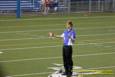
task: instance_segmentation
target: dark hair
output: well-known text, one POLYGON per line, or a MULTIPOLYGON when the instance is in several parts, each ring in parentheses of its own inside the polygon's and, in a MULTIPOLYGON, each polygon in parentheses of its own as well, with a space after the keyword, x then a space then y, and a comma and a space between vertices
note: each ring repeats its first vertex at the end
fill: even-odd
POLYGON ((72 27, 73 25, 72 21, 70 20, 68 20, 67 23, 68 24, 72 27))

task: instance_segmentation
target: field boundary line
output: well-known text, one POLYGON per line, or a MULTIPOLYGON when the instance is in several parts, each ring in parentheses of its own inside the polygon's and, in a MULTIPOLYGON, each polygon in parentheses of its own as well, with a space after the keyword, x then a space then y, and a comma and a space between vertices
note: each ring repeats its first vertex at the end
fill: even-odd
MULTIPOLYGON (((10 77, 15 77, 28 76, 39 75, 43 75, 53 73, 51 72, 42 72, 40 73, 35 73, 25 74, 13 75, 10 77)), ((101 66, 101 67, 89 68, 86 69, 102 69, 111 68, 115 68, 115 66, 101 66)))
POLYGON ((86 68, 89 69, 102 69, 106 68, 104 69, 109 68, 115 68, 115 66, 102 66, 104 67, 99 67, 95 68, 97 67, 93 68, 86 68))
MULTIPOLYGON (((40 24, 39 26, 46 26, 44 27, 49 26, 50 26, 53 25, 51 26, 56 25, 54 26, 64 25, 62 24, 50 24, 44 25, 46 24, 40 24)), ((9 26, 1 26, 0 28, 9 28, 12 27, 10 28, 15 27, 21 27, 19 25, 15 26, 17 25, 11 25, 9 26)), ((30 26, 28 27, 32 26, 30 27, 37 26, 39 25, 22 25, 25 26, 30 26)))
MULTIPOLYGON (((0 61, 0 62, 5 63, 18 62, 27 61, 40 60, 44 60, 55 59, 59 59, 63 57, 59 56, 57 57, 53 57, 41 58, 37 58, 25 59, 20 59, 12 60, 0 61)), ((108 55, 115 54, 115 52, 110 52, 112 53, 99 53, 87 54, 75 55, 72 56, 74 57, 84 57, 95 56, 104 55, 108 55)))
MULTIPOLYGON (((81 43, 82 44, 82 43, 87 43, 90 42, 91 43, 92 42, 93 44, 94 40, 96 41, 104 41, 104 39, 96 39, 96 40, 94 39, 93 40, 84 40, 85 41, 79 42, 78 46, 81 43), (92 42, 93 41, 93 42, 92 42)), ((22 45, 22 44, 8 44, 8 45, 0 45, 0 46, 16 46, 16 45, 22 45)), ((115 38, 114 37, 113 38, 109 38, 105 40, 109 40, 110 39, 110 40, 114 40, 115 38)), ((57 42, 50 42, 51 44, 57 44, 57 42)), ((41 44, 46 44, 49 43, 49 42, 46 42, 41 44)), ((30 44, 23 44, 23 45, 30 45, 30 44)), ((31 38, 30 38, 31 39, 31 38)))
MULTIPOLYGON (((27 40, 40 39, 48 39, 49 37, 44 36, 40 36, 36 38, 35 37, 27 38, 14 39, 0 39, 0 41, 9 41, 22 40, 27 40)), ((114 35, 115 33, 101 33, 103 34, 100 33, 98 34, 93 34, 81 35, 76 36, 78 37, 82 37, 85 36, 83 37, 88 36, 96 36, 109 35, 114 35)), ((35 36, 37 36, 36 34, 35 36)))
POLYGON ((0 32, 1 33, 9 33, 7 34, 12 33, 22 33, 29 32, 33 32, 46 31, 54 31, 65 30, 60 28, 58 29, 48 29, 44 30, 46 29, 42 30, 44 29, 40 30, 28 30, 16 31, 8 31, 0 32))
POLYGON ((25 76, 38 75, 43 75, 48 74, 53 72, 42 72, 40 73, 34 73, 26 74, 14 75, 10 76, 12 77, 16 77, 19 76, 17 77, 25 76))
MULTIPOLYGON (((62 18, 61 17, 59 18, 55 18, 51 17, 53 18, 37 18, 25 19, 8 19, 0 20, 1 21, 10 21, 8 22, 15 21, 28 21, 32 20, 30 21, 39 20, 56 20, 61 19, 59 20, 68 19, 68 17, 63 18, 65 17, 62 18)), ((114 15, 112 16, 108 16, 110 15, 106 16, 97 16, 85 17, 69 17, 69 19, 76 19, 89 18, 104 18, 115 17, 114 15)))
POLYGON ((12 41, 23 40, 27 40, 40 39, 48 39, 50 37, 42 36, 38 36, 40 37, 35 37, 27 38, 23 38, 17 39, 19 38, 15 39, 6 39, 0 40, 1 41, 12 41))
MULTIPOLYGON (((43 48, 50 48, 61 47, 63 45, 50 45, 52 46, 46 45, 48 46, 38 46, 40 47, 36 46, 30 47, 16 48, 13 48, 1 49, 0 50, 1 51, 13 50, 17 50, 30 49, 43 48)), ((73 44, 76 45, 96 45, 109 43, 115 43, 115 42, 104 42, 102 43, 91 43, 81 44, 83 43, 79 44, 73 44)))
MULTIPOLYGON (((0 33, 9 33, 7 34, 12 33, 20 33, 29 32, 33 32, 46 31, 56 31, 65 30, 61 28, 57 28, 59 29, 45 29, 39 30, 41 29, 37 30, 26 30, 14 31, 1 31, 0 33)), ((103 27, 91 27, 87 28, 75 28, 80 30, 91 29, 103 29, 103 27)), ((110 27, 105 26, 104 29, 107 28, 115 28, 115 26, 108 26, 110 27)), ((57 25, 59 25, 58 23, 57 25)))

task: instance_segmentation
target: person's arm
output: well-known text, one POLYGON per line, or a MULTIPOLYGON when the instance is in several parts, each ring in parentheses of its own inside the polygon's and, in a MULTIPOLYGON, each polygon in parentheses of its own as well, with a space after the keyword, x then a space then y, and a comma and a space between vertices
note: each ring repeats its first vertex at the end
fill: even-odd
POLYGON ((49 32, 48 36, 51 38, 63 38, 64 36, 64 34, 60 35, 57 35, 52 32, 49 32))
POLYGON ((63 38, 59 35, 55 35, 54 37, 59 38, 63 38))
POLYGON ((55 35, 56 38, 63 38, 64 36, 64 34, 60 34, 62 35, 55 35))

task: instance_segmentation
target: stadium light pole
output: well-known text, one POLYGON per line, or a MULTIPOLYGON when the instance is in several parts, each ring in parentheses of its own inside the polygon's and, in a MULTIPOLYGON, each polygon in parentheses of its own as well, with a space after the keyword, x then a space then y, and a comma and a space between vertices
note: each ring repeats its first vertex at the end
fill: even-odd
POLYGON ((18 0, 17 0, 17 4, 16 13, 16 18, 20 18, 21 16, 21 11, 19 10, 21 10, 20 6, 20 2, 22 1, 18 0))
POLYGON ((113 2, 113 12, 115 12, 115 0, 111 1, 113 2))
POLYGON ((98 10, 100 13, 100 5, 101 1, 99 0, 98 1, 98 10))
POLYGON ((67 4, 68 10, 68 14, 70 14, 71 8, 71 0, 67 0, 68 2, 68 6, 67 4))
POLYGON ((92 2, 93 1, 89 0, 89 14, 91 12, 92 8, 91 9, 92 3, 92 2))

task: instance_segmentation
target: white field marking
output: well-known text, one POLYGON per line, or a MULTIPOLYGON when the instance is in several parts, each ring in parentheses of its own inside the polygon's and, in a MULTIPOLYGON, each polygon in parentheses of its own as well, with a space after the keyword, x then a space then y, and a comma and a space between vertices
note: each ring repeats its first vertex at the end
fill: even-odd
MULTIPOLYGON (((33 43, 35 44, 28 43, 30 44, 24 43, 23 44, 21 43, 17 44, 19 43, 15 44, 10 44, 4 45, 0 45, 0 47, 8 46, 9 47, 22 46, 22 45, 25 46, 30 46, 34 45, 35 46, 39 46, 37 45, 41 46, 41 45, 37 43, 38 44, 33 43)), ((58 43, 53 41, 52 43, 51 41, 50 44, 54 45, 53 44, 57 45, 55 44, 60 44, 62 42, 58 43)), ((43 42, 42 45, 48 45, 49 43, 49 42, 43 42)), ((85 42, 80 42, 83 43, 85 42)), ((100 38, 100 40, 101 40, 101 39, 100 38)), ((102 40, 103 40, 103 39, 102 38, 102 40)))
MULTIPOLYGON (((101 24, 102 27, 91 27, 79 28, 77 29, 97 29, 95 28, 99 29, 103 29, 102 28, 104 29, 107 28, 113 28, 111 27, 115 28, 115 26, 112 25, 106 26, 103 27, 101 24)), ((39 26, 45 26, 45 27, 50 25, 51 27, 51 25, 58 26, 65 25, 63 24, 59 24, 55 23, 57 24, 48 24, 44 25, 46 24, 40 25, 39 26)), ((19 27, 21 26, 17 26, 15 25, 13 26, 1 26, 0 28, 8 28, 19 27)), ((30 27, 37 26, 39 25, 22 25, 25 26, 29 26, 30 27)), ((91 25, 93 22, 90 22, 91 25)), ((74 25, 76 25, 75 23, 74 25)), ((13 32, 12 30, 11 32, 13 32)), ((61 29, 62 29, 62 28, 61 27, 61 29)), ((25 31, 26 31, 26 30, 25 29, 25 31)), ((28 31, 28 30, 27 29, 27 31, 28 31)), ((30 29, 30 31, 31 31, 31 30, 30 29)), ((35 31, 36 31, 36 30, 35 29, 35 31)), ((10 32, 10 31, 9 30, 9 32, 10 32)), ((1 33, 1 32, 0 31, 0 33, 1 33)))
MULTIPOLYGON (((46 26, 44 27, 50 26, 54 26, 52 25, 56 26, 65 25, 63 24, 48 24, 44 25, 46 24, 42 24, 38 26, 46 26)), ((0 28, 11 28, 15 27, 13 28, 18 27, 16 28, 21 27, 23 26, 16 25, 18 26, 14 25, 12 27, 12 25, 8 26, 1 26, 0 28)), ((30 27, 37 26, 39 25, 22 25, 28 27, 29 26, 30 27)), ((111 26, 110 25, 110 27, 111 27, 111 26)), ((114 27, 114 26, 113 25, 113 27, 114 27)))
MULTIPOLYGON (((53 72, 42 72, 40 73, 35 73, 23 74, 16 75, 12 75, 12 77, 16 77, 27 76, 40 75, 51 74, 53 72)), ((115 66, 102 66, 104 67, 101 67, 89 68, 86 69, 102 69, 111 68, 115 68, 115 66)))
POLYGON ((80 35, 77 37, 82 36, 99 36, 102 35, 100 36, 105 35, 114 35, 115 33, 101 33, 103 34, 99 33, 101 34, 90 34, 84 35, 80 35))
MULTIPOLYGON (((91 44, 94 39, 92 40, 85 40, 81 42, 78 42, 82 44, 84 43, 91 42, 91 44)), ((22 44, 14 44, 16 45, 10 44, 11 45, 6 44, 8 45, 0 45, 1 46, 11 46, 22 45, 22 44)), ((107 48, 112 47, 114 46, 105 46, 100 44, 100 45, 97 44, 97 46, 101 46, 106 47, 107 48)), ((97 41, 103 41, 105 39, 96 39, 94 40, 97 41)), ((109 39, 111 40, 115 40, 115 39, 110 38, 106 40, 110 40, 109 39)), ((53 44, 57 44, 57 42, 50 42, 53 44)), ((46 42, 42 44, 47 44, 49 42, 46 42)), ((31 45, 29 44, 25 44, 27 43, 23 44, 23 45, 31 45)), ((34 38, 27 38, 30 39, 34 39, 34 38)), ((38 38, 38 39, 42 39, 41 38, 38 38)), ((42 38, 43 39, 44 39, 46 38, 42 38)), ((45 37, 47 38, 49 37, 45 37)), ((36 37, 35 40, 36 39, 37 39, 36 37)), ((19 40, 18 38, 17 40, 19 40)), ((26 38, 26 40, 27 40, 27 39, 26 38)), ((79 45, 79 44, 78 43, 78 45, 79 45)))
POLYGON ((87 27, 83 27, 81 28, 77 27, 76 30, 79 29, 77 30, 82 30, 83 28, 83 30, 87 29, 85 30, 90 29, 106 29, 107 28, 108 29, 115 28, 115 24, 114 26, 102 26, 102 25, 99 27, 91 26, 87 27))
POLYGON ((13 77, 11 76, 4 76, 7 77, 13 77))
MULTIPOLYGON (((60 18, 62 17, 58 18, 57 17, 55 18, 38 18, 40 17, 36 18, 26 19, 8 19, 0 20, 0 21, 4 22, 2 21, 9 21, 7 22, 14 21, 28 21, 41 20, 60 20, 58 19, 63 20, 64 19, 68 19, 68 17, 64 18, 66 17, 60 18)), ((115 16, 94 16, 90 17, 69 17, 69 19, 80 19, 84 18, 82 19, 87 18, 85 19, 89 18, 87 19, 92 18, 94 18, 92 19, 97 18, 106 18, 113 17, 114 19, 115 16)))
POLYGON ((12 31, 0 32, 1 33, 9 33, 7 34, 12 33, 22 33, 29 32, 33 32, 46 31, 54 31, 65 30, 63 29, 46 29, 42 30, 30 30, 18 31, 12 31))
POLYGON ((12 75, 11 77, 15 77, 28 76, 39 75, 43 75, 53 73, 51 72, 43 72, 39 73, 35 73, 25 74, 16 75, 12 75))
MULTIPOLYGON (((23 40, 27 40, 40 39, 48 39, 50 37, 42 36, 38 36, 40 37, 35 38, 37 37, 29 38, 25 38, 13 39, 2 39, 4 40, 1 39, 0 41, 12 41, 23 40)), ((96 36, 109 35, 115 35, 115 33, 104 33, 102 34, 93 34, 83 35, 79 35, 76 37, 82 37, 85 36, 83 37, 88 36, 96 36)), ((36 34, 35 36, 37 36, 36 34)))
MULTIPOLYGON (((114 49, 114 46, 108 46, 102 45, 105 49, 106 48, 112 48, 113 47, 114 49)), ((100 45, 100 46, 101 46, 101 45, 100 45)))
MULTIPOLYGON (((53 45, 51 46, 39 46, 35 47, 37 46, 32 47, 28 47, 18 48, 10 48, 4 49, 0 49, 0 51, 4 51, 15 50, 19 50, 32 49, 45 48, 50 48, 61 47, 63 45, 53 45)), ((83 44, 85 43, 81 44, 74 44, 77 45, 98 45, 111 43, 115 43, 115 42, 104 42, 102 43, 89 43, 83 44)))
POLYGON ((0 49, 1 51, 12 50, 21 50, 26 49, 30 49, 43 48, 51 48, 60 47, 62 45, 54 45, 50 46, 46 45, 48 46, 41 46, 37 47, 39 46, 35 47, 36 46, 32 47, 28 47, 18 48, 12 48, 4 49, 0 49))
POLYGON ((101 66, 103 67, 99 67, 95 68, 97 67, 93 68, 95 67, 91 68, 86 68, 89 69, 104 69, 111 68, 115 68, 115 66, 101 66))
POLYGON ((2 63, 6 63, 17 62, 28 61, 41 60, 47 60, 54 59, 58 59, 62 57, 60 56, 58 57, 53 57, 41 58, 36 58, 24 59, 20 59, 12 60, 0 61, 2 63))
POLYGON ((0 54, 4 53, 0 51, 0 54))
POLYGON ((29 38, 25 38, 13 39, 6 39, 0 40, 1 41, 11 41, 24 40, 28 40, 41 39, 48 39, 50 37, 43 36, 39 37, 41 36, 37 37, 29 38))
MULTIPOLYGON (((1 33, 9 33, 7 34, 12 33, 18 33, 29 32, 33 32, 46 31, 56 31, 65 30, 61 28, 57 28, 59 29, 47 29, 35 30, 29 30, 17 31, 4 31, 0 32, 1 33)), ((115 28, 115 26, 106 26, 108 27, 104 26, 104 28, 102 27, 92 27, 80 28, 75 29, 78 30, 79 29, 80 30, 84 29, 82 30, 89 29, 102 29, 109 28, 107 29, 114 28, 115 28)), ((58 26, 59 25, 63 25, 61 24, 55 24, 58 26)))
MULTIPOLYGON (((53 57, 41 58, 36 58, 24 59, 20 59, 12 60, 0 61, 0 62, 5 63, 17 62, 28 61, 33 61, 38 60, 36 61, 41 60, 45 60, 58 59, 63 58, 60 56, 56 56, 58 57, 53 57)), ((77 55, 73 55, 73 57, 85 57, 94 56, 107 55, 115 54, 115 52, 110 52, 112 53, 99 53, 87 54, 77 55)))
POLYGON ((78 57, 76 56, 81 57, 82 57, 95 56, 104 55, 108 55, 115 54, 115 52, 110 52, 112 53, 99 53, 89 54, 77 55, 73 55, 73 57, 78 57))

